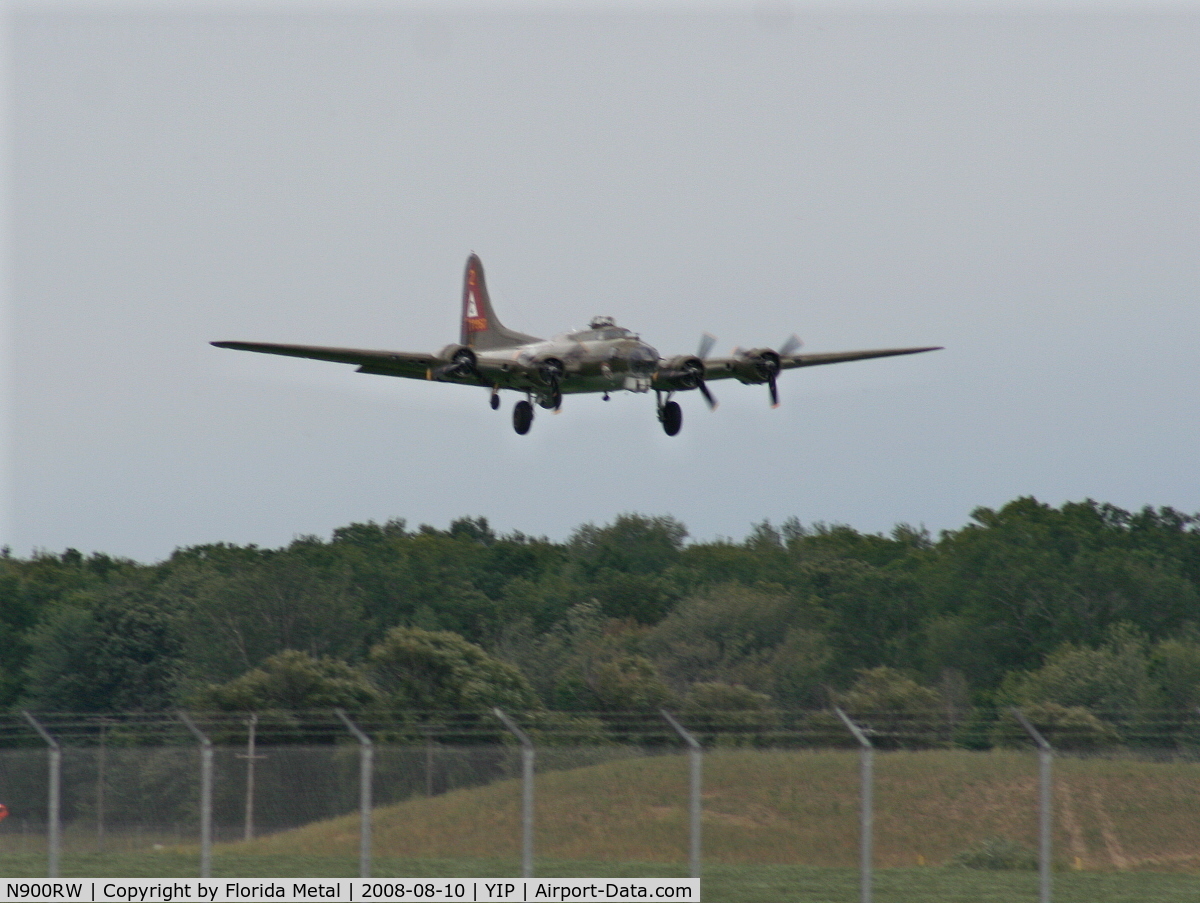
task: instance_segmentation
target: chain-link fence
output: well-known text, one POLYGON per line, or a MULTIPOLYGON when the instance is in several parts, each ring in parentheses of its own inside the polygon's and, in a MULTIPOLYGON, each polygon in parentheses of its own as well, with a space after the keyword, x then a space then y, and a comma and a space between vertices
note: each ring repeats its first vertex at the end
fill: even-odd
POLYGON ((0 853, 7 868, 55 877, 64 868, 78 875, 284 877, 426 874, 467 877, 622 870, 646 876, 701 875, 702 867, 767 868, 782 865, 842 870, 853 875, 861 900, 869 900, 880 869, 1007 870, 1027 875, 1031 894, 1050 899, 1055 874, 1090 871, 1200 871, 1200 749, 1187 719, 1147 719, 1098 736, 1094 726, 995 720, 987 748, 972 748, 951 725, 897 713, 777 712, 767 721, 732 712, 678 720, 667 713, 556 718, 540 713, 357 715, 322 713, 191 717, 195 733, 180 715, 93 718, 42 715, 0 718, 0 800, 10 813, 0 824, 0 853))

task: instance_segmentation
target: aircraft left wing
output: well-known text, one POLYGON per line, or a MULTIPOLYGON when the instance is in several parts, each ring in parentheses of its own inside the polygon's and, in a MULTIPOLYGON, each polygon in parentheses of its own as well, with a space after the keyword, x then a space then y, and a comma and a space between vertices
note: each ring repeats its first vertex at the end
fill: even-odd
POLYGON ((858 351, 811 354, 795 354, 783 356, 781 360, 781 368, 784 369, 886 357, 922 353, 937 350, 942 350, 942 346, 930 346, 913 348, 866 350, 858 351))
POLYGON ((444 360, 430 354, 339 348, 315 346, 229 341, 219 341, 210 343, 217 347, 351 364, 358 366, 359 372, 382 375, 421 379, 429 378, 433 369, 446 364, 444 360))
POLYGON ((682 360, 674 360, 666 371, 660 371, 658 381, 666 389, 698 388, 711 406, 716 405, 704 384, 712 379, 735 378, 745 384, 767 384, 772 404, 778 405, 777 377, 783 370, 802 367, 921 353, 940 349, 940 346, 808 354, 795 354, 795 348, 799 346, 799 338, 792 337, 779 351, 768 348, 737 350, 730 357, 682 360))
POLYGON ((940 350, 942 345, 910 348, 865 350, 827 353, 781 354, 770 349, 755 349, 720 358, 711 357, 704 360, 704 376, 706 380, 726 378, 736 378, 751 382, 765 382, 773 372, 795 368, 921 353, 940 350))

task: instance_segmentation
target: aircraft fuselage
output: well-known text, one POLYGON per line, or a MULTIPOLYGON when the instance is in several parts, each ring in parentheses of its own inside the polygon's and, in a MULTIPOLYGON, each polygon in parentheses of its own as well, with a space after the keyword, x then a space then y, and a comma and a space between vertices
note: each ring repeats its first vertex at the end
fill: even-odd
POLYGON ((476 366, 484 382, 537 395, 551 390, 555 381, 563 394, 624 391, 645 392, 652 388, 652 379, 660 363, 659 353, 632 333, 616 338, 575 338, 575 334, 566 334, 550 340, 523 345, 515 348, 476 352, 476 366))

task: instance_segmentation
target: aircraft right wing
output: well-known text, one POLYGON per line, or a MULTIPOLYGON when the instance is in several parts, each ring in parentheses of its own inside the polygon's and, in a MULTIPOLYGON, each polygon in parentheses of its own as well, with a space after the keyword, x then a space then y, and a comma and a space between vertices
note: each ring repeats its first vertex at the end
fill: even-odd
POLYGON ((358 365, 358 372, 418 379, 429 379, 436 368, 443 367, 447 362, 431 354, 339 348, 315 346, 229 341, 211 342, 216 347, 358 365))

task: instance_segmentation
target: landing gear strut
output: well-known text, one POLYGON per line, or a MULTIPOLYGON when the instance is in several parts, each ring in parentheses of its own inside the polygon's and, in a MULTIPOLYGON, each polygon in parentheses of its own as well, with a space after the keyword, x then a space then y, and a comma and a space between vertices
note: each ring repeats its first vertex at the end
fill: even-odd
POLYGON ((529 432, 533 420, 534 412, 531 403, 524 399, 517 402, 513 409, 513 423, 514 429, 518 434, 523 435, 529 432))
POLYGON ((665 433, 669 436, 674 436, 680 431, 682 423, 682 412, 678 403, 672 400, 667 400, 664 404, 659 395, 658 417, 663 427, 665 433))

